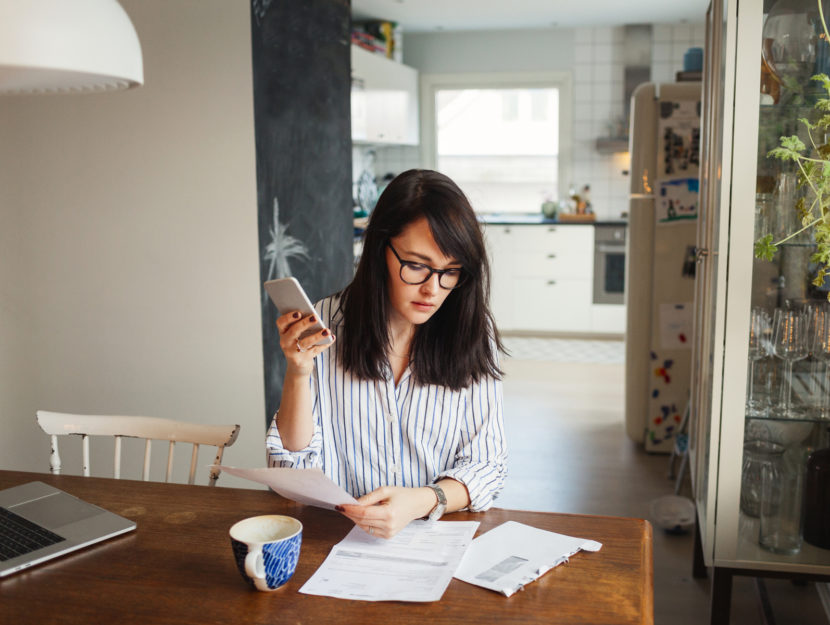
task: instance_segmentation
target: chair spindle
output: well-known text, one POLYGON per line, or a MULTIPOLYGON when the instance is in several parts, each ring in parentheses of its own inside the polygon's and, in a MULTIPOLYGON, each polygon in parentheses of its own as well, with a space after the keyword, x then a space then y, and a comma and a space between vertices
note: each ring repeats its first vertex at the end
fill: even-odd
POLYGON ((147 438, 145 442, 145 451, 143 467, 143 481, 149 481, 150 464, 151 450, 151 439, 147 438))

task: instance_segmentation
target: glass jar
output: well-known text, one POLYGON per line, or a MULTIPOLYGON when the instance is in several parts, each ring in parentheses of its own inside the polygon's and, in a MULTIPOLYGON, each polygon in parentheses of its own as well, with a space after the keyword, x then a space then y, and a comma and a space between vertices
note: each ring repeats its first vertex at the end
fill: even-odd
POLYGON ((759 543, 764 548, 774 553, 786 555, 793 555, 800 552, 803 540, 802 523, 802 499, 804 480, 804 454, 801 448, 795 447, 787 450, 779 459, 777 463, 767 463, 761 467, 761 487, 759 543))
MULTIPOLYGON (((774 480, 774 476, 780 474, 782 459, 785 448, 781 445, 766 440, 749 440, 744 445, 744 451, 740 503, 741 510, 746 514, 753 517, 760 517, 761 513, 762 487, 763 477, 766 472, 768 482, 774 480)), ((771 513, 774 502, 771 498, 767 508, 771 513)))

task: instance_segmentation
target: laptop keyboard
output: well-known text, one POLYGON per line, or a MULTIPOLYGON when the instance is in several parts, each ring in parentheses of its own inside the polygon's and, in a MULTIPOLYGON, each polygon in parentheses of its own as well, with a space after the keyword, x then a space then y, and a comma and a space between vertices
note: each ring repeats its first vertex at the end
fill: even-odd
POLYGON ((34 523, 23 518, 4 508, 0 507, 0 561, 4 561, 65 540, 64 538, 34 523))

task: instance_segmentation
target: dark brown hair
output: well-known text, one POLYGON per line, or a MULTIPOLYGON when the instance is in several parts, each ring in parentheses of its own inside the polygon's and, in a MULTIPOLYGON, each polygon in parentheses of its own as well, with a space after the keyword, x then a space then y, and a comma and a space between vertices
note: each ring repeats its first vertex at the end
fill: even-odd
POLYGON ((461 285, 451 291, 441 306, 427 322, 416 327, 410 352, 413 375, 417 383, 442 385, 457 391, 486 376, 501 377, 496 351, 504 351, 489 306, 489 267, 480 225, 466 196, 450 178, 436 171, 413 169, 402 173, 389 183, 374 208, 364 235, 363 250, 354 279, 343 291, 340 305, 344 319, 344 328, 337 342, 339 360, 346 370, 363 379, 383 379, 388 371, 389 330, 388 326, 389 304, 386 247, 389 241, 418 219, 426 218, 438 247, 445 256, 457 259, 467 276, 461 285))

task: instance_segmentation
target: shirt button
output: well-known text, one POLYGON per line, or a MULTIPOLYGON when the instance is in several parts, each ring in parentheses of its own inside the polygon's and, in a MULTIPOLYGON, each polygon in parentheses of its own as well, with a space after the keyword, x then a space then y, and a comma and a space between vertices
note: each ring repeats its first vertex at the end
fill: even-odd
POLYGON ((390 413, 389 412, 386 416, 387 421, 391 424, 394 420, 394 415, 390 413))

